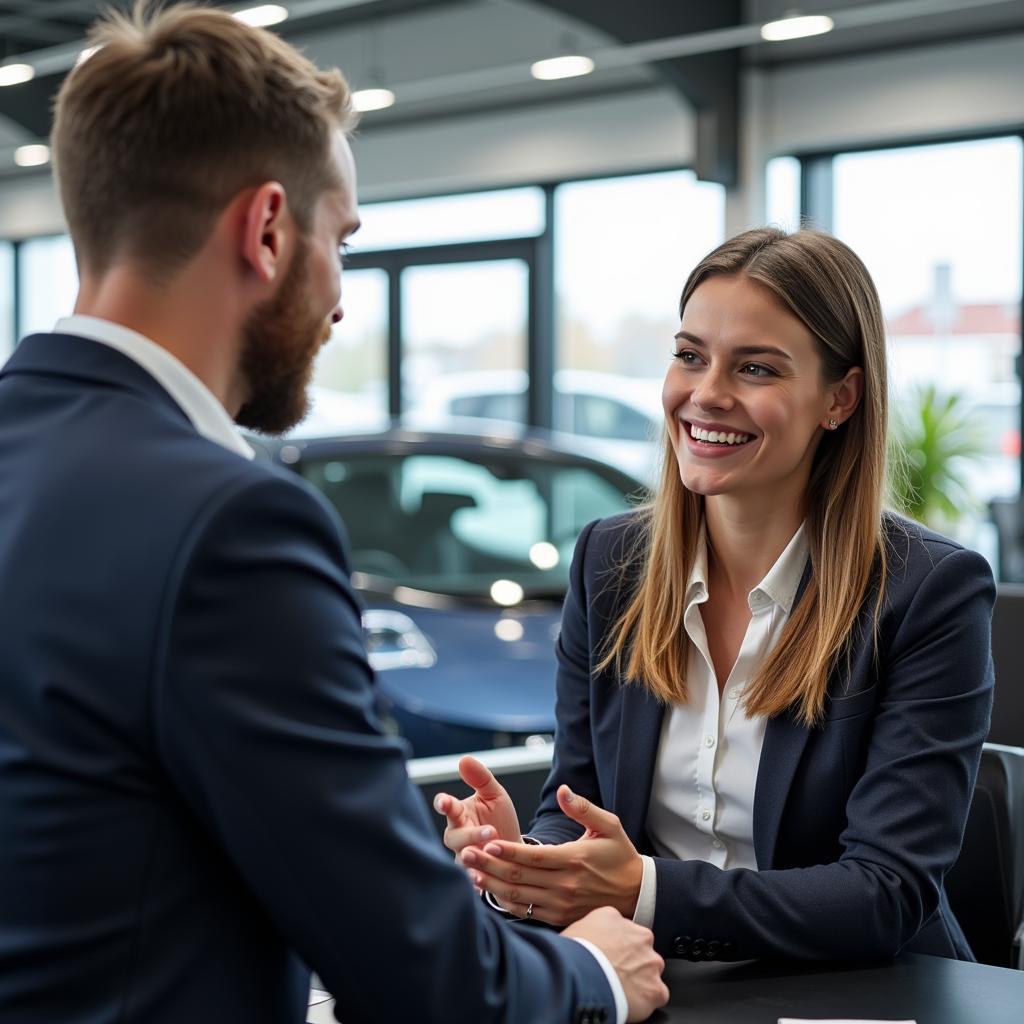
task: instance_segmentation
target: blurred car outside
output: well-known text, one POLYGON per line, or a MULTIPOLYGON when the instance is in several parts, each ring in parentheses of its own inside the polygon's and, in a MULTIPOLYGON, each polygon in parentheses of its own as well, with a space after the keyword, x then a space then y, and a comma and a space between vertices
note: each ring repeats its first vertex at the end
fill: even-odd
MULTIPOLYGON (((570 434, 575 448, 614 465, 646 483, 653 483, 663 422, 660 378, 634 378, 594 371, 566 369, 556 371, 553 378, 554 396, 553 420, 556 435, 570 434)), ((528 375, 519 369, 457 373, 432 382, 430 388, 414 397, 402 420, 412 426, 433 429, 447 429, 452 422, 475 421, 525 423, 528 375)))
POLYGON ((545 432, 520 430, 484 435, 426 432, 394 427, 378 433, 325 439, 305 437, 305 428, 281 440, 254 439, 260 454, 296 472, 325 495, 341 516, 348 534, 354 583, 364 602, 363 624, 370 660, 378 675, 379 709, 386 726, 405 737, 418 757, 517 745, 551 737, 554 730, 555 643, 572 554, 580 530, 589 521, 626 510, 640 498, 644 487, 632 476, 558 444, 545 432))

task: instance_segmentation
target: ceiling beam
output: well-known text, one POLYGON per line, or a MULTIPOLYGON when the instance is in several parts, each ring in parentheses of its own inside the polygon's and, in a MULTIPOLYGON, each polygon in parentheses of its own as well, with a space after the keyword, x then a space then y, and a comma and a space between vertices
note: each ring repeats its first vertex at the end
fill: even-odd
MULTIPOLYGON (((651 65, 683 95, 695 111, 697 124, 695 171, 700 179, 735 186, 738 176, 739 103, 739 53, 735 48, 720 51, 656 60, 651 65)), ((713 3, 666 3, 662 0, 631 0, 629 4, 616 0, 537 0, 543 5, 592 26, 626 45, 735 28, 741 24, 741 3, 737 0, 717 0, 713 3)))

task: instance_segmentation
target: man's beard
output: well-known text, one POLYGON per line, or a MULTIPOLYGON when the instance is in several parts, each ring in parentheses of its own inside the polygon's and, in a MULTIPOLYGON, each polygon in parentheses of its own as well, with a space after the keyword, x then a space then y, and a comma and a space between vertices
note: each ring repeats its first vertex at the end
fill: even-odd
POLYGON ((276 294, 254 310, 243 328, 244 341, 240 369, 249 389, 249 397, 234 418, 240 426, 268 434, 283 434, 302 421, 309 412, 308 390, 316 354, 330 335, 330 320, 311 315, 307 289, 309 245, 300 238, 291 264, 276 294))

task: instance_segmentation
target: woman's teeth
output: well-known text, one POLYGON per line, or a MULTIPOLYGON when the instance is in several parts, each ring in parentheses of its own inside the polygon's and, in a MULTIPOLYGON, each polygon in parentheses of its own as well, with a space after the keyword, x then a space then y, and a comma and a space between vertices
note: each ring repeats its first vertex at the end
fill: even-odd
POLYGON ((695 439, 706 443, 730 445, 737 445, 745 443, 750 440, 750 434, 721 431, 707 430, 691 424, 690 431, 690 436, 695 439))

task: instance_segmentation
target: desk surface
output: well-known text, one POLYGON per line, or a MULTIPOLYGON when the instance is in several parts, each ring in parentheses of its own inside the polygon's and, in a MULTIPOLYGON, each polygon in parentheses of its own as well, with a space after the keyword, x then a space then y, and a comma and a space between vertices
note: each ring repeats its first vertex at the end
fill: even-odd
POLYGON ((1022 1024, 1024 1020, 1024 972, 907 953, 891 963, 867 964, 745 962, 734 964, 669 961, 664 975, 671 992, 670 1004, 650 1018, 650 1024, 773 1024, 781 1017, 915 1020, 920 1024, 1022 1024))
MULTIPOLYGON (((1024 1021, 1024 972, 910 954, 879 964, 813 964, 798 962, 693 963, 671 959, 666 966, 665 979, 672 993, 669 1005, 650 1018, 649 1024, 775 1024, 780 1017, 813 1018, 864 1018, 884 1020, 915 1020, 920 1024, 1020 1024, 1024 1021)), ((332 1001, 321 992, 321 1002, 310 1007, 308 1020, 317 1024, 333 1024, 332 1001)))

